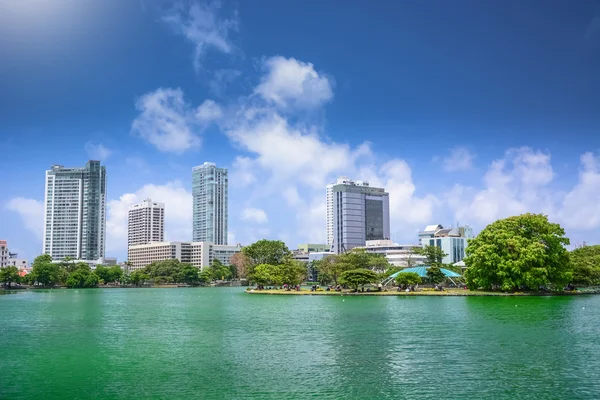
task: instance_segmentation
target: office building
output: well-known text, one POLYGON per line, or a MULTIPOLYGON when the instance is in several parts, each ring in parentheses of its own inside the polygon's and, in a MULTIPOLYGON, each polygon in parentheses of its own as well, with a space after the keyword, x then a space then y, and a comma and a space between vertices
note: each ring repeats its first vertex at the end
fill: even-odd
POLYGON ((203 269, 211 265, 215 258, 225 265, 229 265, 231 257, 235 254, 241 251, 241 245, 216 245, 209 242, 153 242, 147 244, 130 246, 129 251, 129 261, 131 264, 130 271, 142 269, 153 262, 177 259, 182 262, 189 263, 198 268, 203 269))
POLYGON ((335 184, 327 185, 327 230, 328 242, 333 252, 338 254, 350 250, 355 247, 364 246, 367 240, 389 240, 390 234, 389 205, 389 194, 382 188, 371 187, 368 182, 359 181, 355 182, 345 177, 340 177, 335 184))
POLYGON ((202 165, 192 168, 193 221, 193 242, 209 242, 220 245, 227 245, 228 198, 228 173, 226 168, 217 168, 215 164, 210 162, 206 162, 202 165))
POLYGON ((467 225, 461 227, 449 228, 445 228, 441 225, 431 225, 426 227, 423 231, 419 232, 419 239, 422 246, 437 246, 447 255, 443 258, 442 262, 446 264, 453 264, 463 260, 465 257, 465 250, 468 245, 468 241, 474 237, 472 228, 467 225))
POLYGON ((88 161, 85 167, 79 168, 66 168, 61 165, 54 165, 46 172, 43 253, 48 254, 55 260, 61 260, 67 257, 84 260, 96 260, 105 256, 106 192, 106 169, 97 161, 88 161))
POLYGON ((129 209, 128 214, 128 247, 130 246, 164 241, 164 227, 165 207, 164 203, 160 203, 154 202, 150 199, 146 199, 141 203, 132 205, 129 209))

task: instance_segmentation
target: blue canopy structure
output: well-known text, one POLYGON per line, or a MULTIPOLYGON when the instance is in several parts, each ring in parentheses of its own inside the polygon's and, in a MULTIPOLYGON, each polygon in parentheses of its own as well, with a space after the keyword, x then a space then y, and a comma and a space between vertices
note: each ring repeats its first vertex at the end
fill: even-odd
MULTIPOLYGON (((383 284, 386 285, 395 279, 399 274, 403 273, 407 273, 411 272, 416 273, 422 278, 427 277, 427 269, 430 267, 426 265, 419 265, 414 267, 404 269, 391 275, 383 281, 383 284)), ((453 271, 444 268, 440 268, 441 272, 448 278, 459 278, 463 276, 453 271)))

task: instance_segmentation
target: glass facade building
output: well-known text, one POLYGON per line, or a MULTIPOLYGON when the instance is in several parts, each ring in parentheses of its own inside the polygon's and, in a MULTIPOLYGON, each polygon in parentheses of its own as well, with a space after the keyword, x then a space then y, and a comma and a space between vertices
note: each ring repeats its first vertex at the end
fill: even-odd
POLYGON ((228 172, 226 168, 217 168, 214 163, 206 162, 202 165, 192 168, 193 221, 193 242, 210 242, 216 244, 223 245, 227 245, 228 223, 228 172))
POLYGON ((333 252, 339 253, 350 250, 355 247, 365 246, 366 240, 388 240, 390 236, 389 203, 389 194, 382 188, 371 187, 368 182, 353 181, 343 177, 338 179, 337 184, 327 185, 327 238, 333 252))
POLYGON ((84 260, 96 260, 105 256, 106 194, 106 169, 97 161, 89 161, 84 168, 66 168, 61 165, 55 165, 46 172, 43 253, 51 255, 54 260, 60 260, 66 257, 84 260))

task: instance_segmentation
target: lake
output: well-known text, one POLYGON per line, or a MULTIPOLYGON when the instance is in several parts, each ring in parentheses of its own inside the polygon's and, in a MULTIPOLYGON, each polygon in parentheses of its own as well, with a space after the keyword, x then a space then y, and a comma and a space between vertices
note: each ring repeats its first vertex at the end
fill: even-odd
POLYGON ((554 297, 401 297, 265 296, 243 294, 243 288, 202 288, 158 289, 104 289, 29 291, 0 295, 0 399, 178 399, 182 398, 275 399, 290 398, 351 399, 600 399, 600 296, 554 297))

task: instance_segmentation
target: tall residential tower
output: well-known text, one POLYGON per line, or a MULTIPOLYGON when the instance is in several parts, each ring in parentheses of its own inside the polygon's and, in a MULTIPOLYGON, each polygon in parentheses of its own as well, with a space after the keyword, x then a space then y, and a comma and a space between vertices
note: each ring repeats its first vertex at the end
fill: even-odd
POLYGON ((226 168, 217 168, 215 163, 207 162, 192 169, 193 220, 193 242, 210 242, 214 244, 223 245, 227 244, 228 199, 228 173, 226 168))
POLYGON ((355 182, 345 177, 340 177, 335 184, 327 185, 327 239, 332 251, 338 254, 356 247, 365 246, 366 240, 388 240, 390 236, 389 203, 389 194, 382 188, 371 187, 368 182, 359 181, 355 182))
POLYGON ((55 165, 46 171, 44 229, 43 252, 52 256, 53 259, 58 260, 68 257, 84 260, 96 260, 104 257, 105 253, 106 195, 106 168, 100 165, 100 161, 88 161, 84 168, 66 168, 61 165, 55 165))
POLYGON ((129 209, 128 214, 128 246, 147 244, 153 242, 162 242, 164 239, 164 219, 165 207, 164 203, 160 203, 154 202, 150 199, 146 199, 141 203, 132 205, 129 209))

